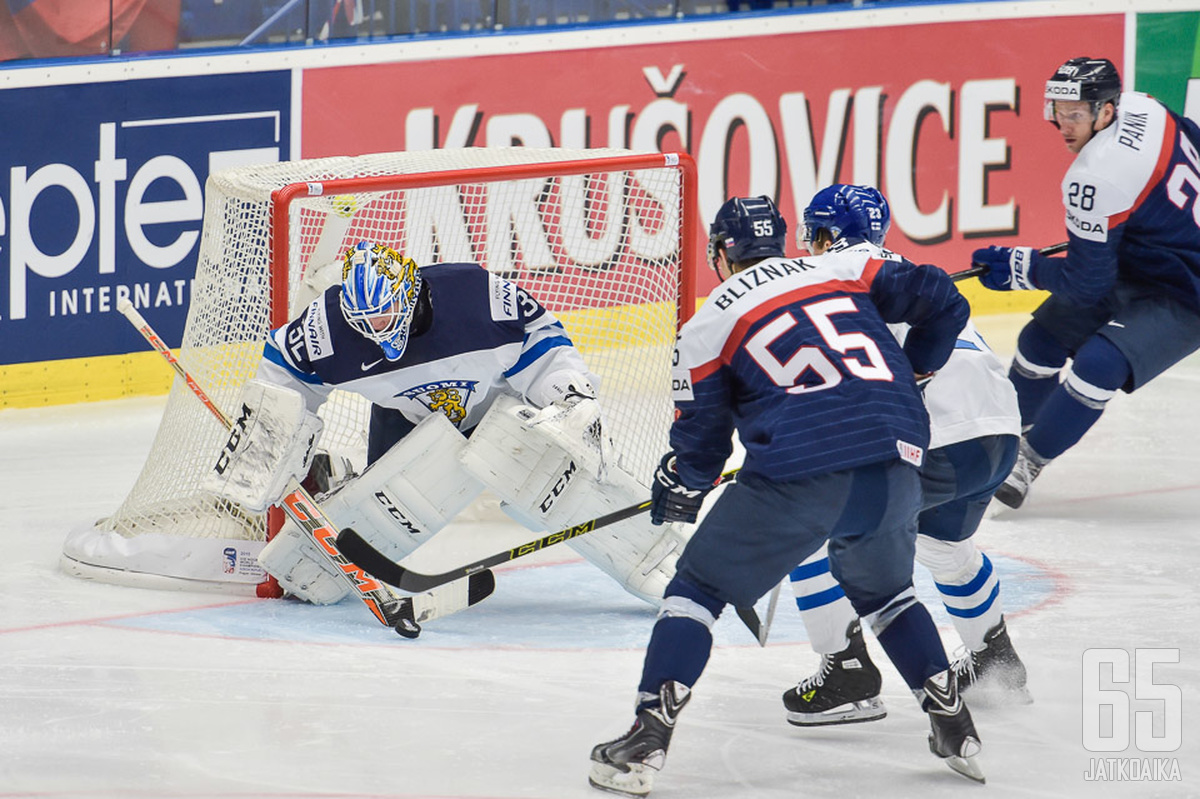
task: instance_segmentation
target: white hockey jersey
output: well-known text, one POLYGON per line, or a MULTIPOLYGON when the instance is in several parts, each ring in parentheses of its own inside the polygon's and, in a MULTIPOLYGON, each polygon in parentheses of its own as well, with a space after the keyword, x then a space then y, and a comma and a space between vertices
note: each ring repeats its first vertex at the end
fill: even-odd
POLYGON ((475 427, 499 394, 507 394, 542 408, 558 397, 548 383, 561 369, 584 373, 598 386, 560 322, 526 291, 474 264, 440 264, 421 268, 422 277, 431 294, 433 317, 431 328, 411 337, 402 358, 388 362, 379 346, 350 327, 339 310, 340 284, 329 288, 292 321, 270 333, 258 372, 261 378, 298 389, 305 396, 309 409, 315 411, 334 388, 358 393, 380 407, 397 409, 414 425, 433 413, 442 413, 463 433, 475 427))
POLYGON ((1102 300, 1119 280, 1155 289, 1200 312, 1200 209, 1196 192, 1200 191, 1200 130, 1192 120, 1176 115, 1151 96, 1135 92, 1122 93, 1115 123, 1100 131, 1083 147, 1061 182, 1070 247, 1066 258, 1035 258, 1035 284, 1077 304, 1090 306, 1102 300))
MULTIPOLYGON (((923 393, 930 420, 930 450, 988 435, 1010 434, 1020 436, 1021 424, 1016 391, 1008 377, 1006 367, 989 347, 969 320, 958 336, 955 347, 948 361, 924 387, 923 393)), ((908 325, 897 324, 888 326, 902 344, 908 332, 908 325)))

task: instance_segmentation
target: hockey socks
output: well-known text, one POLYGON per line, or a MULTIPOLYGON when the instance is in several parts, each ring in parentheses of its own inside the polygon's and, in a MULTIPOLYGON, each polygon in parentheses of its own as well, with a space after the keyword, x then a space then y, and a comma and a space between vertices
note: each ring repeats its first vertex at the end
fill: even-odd
POLYGON ((1080 349, 1063 383, 1057 386, 1044 402, 1036 425, 1027 436, 1028 444, 1038 456, 1047 461, 1060 455, 1079 441, 1101 416, 1108 401, 1130 379, 1131 369, 1123 354, 1107 338, 1093 337, 1080 349))
POLYGON ((703 671, 711 652, 712 642, 711 629, 725 604, 677 575, 669 584, 647 648, 639 690, 639 710, 658 701, 660 686, 673 680, 689 687, 693 686, 703 671))
POLYGON ((972 651, 983 648, 985 633, 1001 621, 1000 583, 990 559, 976 548, 971 539, 957 542, 940 541, 926 536, 917 536, 917 560, 929 569, 946 610, 964 644, 972 651))
POLYGON ((920 692, 928 678, 949 668, 949 662, 935 625, 927 609, 921 603, 909 597, 907 606, 882 629, 874 628, 876 622, 872 622, 877 639, 908 686, 915 692, 920 692))
POLYGON ((859 618, 841 587, 830 572, 826 546, 824 546, 794 569, 789 576, 797 607, 813 648, 818 654, 827 655, 842 651, 850 644, 845 630, 859 618))
POLYGON ((1059 374, 1069 355, 1068 351, 1054 340, 1046 330, 1035 321, 1026 325, 1019 334, 1016 352, 1008 375, 1017 392, 1022 425, 1027 428, 1035 422, 1046 400, 1059 384, 1059 374))

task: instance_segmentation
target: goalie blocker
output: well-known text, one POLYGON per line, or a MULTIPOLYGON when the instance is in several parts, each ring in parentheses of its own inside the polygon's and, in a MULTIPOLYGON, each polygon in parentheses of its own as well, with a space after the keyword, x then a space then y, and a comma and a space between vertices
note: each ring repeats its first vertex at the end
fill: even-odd
MULTIPOLYGON (((587 399, 568 405, 551 405, 543 411, 505 396, 497 400, 468 440, 441 414, 429 416, 365 471, 323 499, 325 512, 339 528, 353 527, 373 548, 398 562, 431 538, 487 487, 501 498, 501 508, 513 519, 534 531, 556 529, 643 501, 649 490, 617 466, 607 463, 601 439, 598 403, 587 399)), ((638 598, 657 604, 686 541, 678 527, 655 528, 644 518, 619 523, 568 544, 638 598)), ((348 589, 305 537, 291 534, 286 527, 261 553, 260 562, 292 595, 320 604, 337 603, 348 589)))

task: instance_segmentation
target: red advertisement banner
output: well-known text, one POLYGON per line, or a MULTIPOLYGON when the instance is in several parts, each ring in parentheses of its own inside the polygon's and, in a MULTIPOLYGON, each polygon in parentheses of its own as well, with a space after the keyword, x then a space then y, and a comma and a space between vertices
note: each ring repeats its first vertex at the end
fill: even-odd
MULTIPOLYGON (((304 157, 466 146, 590 146, 690 152, 698 162, 701 230, 727 196, 764 193, 777 199, 794 232, 802 209, 815 190, 835 181, 879 185, 891 203, 893 223, 887 245, 915 261, 935 263, 952 272, 967 267, 971 250, 991 243, 1045 246, 1065 239, 1059 182, 1071 158, 1053 127, 1042 119, 1043 82, 1064 59, 1080 55, 1102 56, 1123 64, 1124 16, 1102 15, 899 26, 327 68, 305 70, 303 81, 302 152, 304 157)), ((702 268, 699 289, 705 295, 715 280, 702 268)), ((790 232, 788 254, 800 254, 790 232)))

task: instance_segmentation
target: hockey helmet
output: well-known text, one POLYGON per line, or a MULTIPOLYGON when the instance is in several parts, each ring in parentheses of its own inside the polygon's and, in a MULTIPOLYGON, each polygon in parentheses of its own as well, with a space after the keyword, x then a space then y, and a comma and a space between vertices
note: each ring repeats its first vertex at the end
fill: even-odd
POLYGON ((772 199, 764 195, 754 197, 729 199, 719 209, 710 227, 708 246, 708 260, 711 267, 716 271, 718 254, 722 249, 731 263, 738 263, 757 258, 784 256, 787 225, 772 199))
POLYGON ((1106 58, 1075 57, 1060 66, 1046 83, 1044 95, 1044 118, 1058 126, 1055 111, 1055 101, 1085 101, 1091 104, 1093 120, 1098 115, 1104 103, 1110 102, 1117 106, 1122 89, 1121 78, 1114 64, 1106 58))
POLYGON ((877 246, 882 246, 890 227, 890 211, 887 201, 879 190, 869 186, 842 184, 835 184, 818 191, 803 212, 803 225, 798 233, 799 245, 812 251, 813 244, 821 230, 827 231, 831 242, 843 238, 855 238, 864 239, 877 246))
POLYGON ((384 245, 361 241, 346 251, 343 261, 340 307, 345 320, 363 336, 378 343, 389 361, 399 360, 405 350, 422 283, 420 270, 413 260, 384 245))

